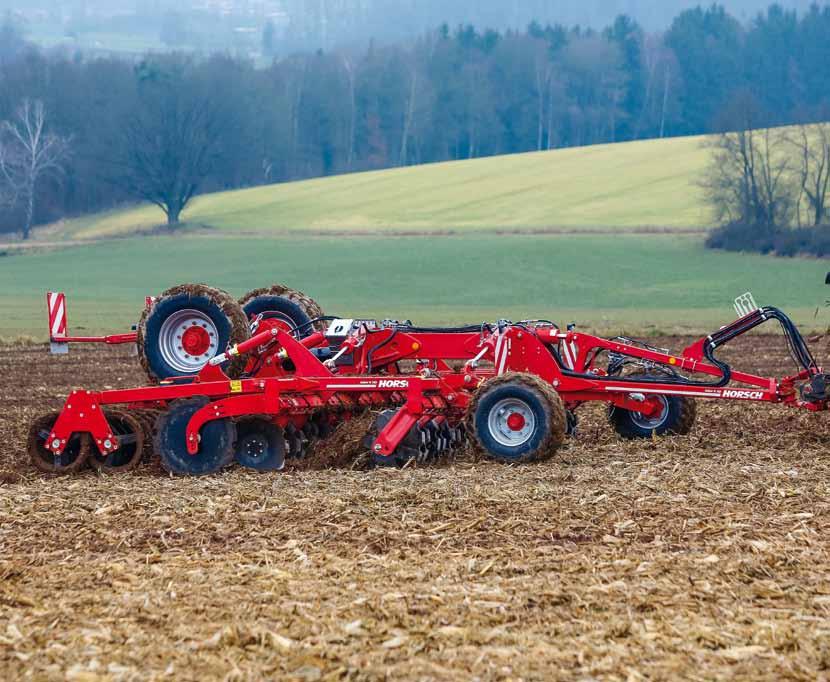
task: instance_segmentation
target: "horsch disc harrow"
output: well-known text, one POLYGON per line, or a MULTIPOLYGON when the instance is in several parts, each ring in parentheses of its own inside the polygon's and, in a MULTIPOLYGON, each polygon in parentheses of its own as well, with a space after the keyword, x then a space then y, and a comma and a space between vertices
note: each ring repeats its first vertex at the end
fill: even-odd
POLYGON ((770 403, 819 413, 829 409, 828 379, 790 318, 774 307, 758 307, 748 294, 735 301, 739 318, 676 354, 625 338, 606 339, 542 320, 502 321, 455 328, 421 328, 409 322, 326 317, 313 299, 281 284, 253 291, 238 301, 217 288, 189 283, 149 298, 135 332, 105 337, 71 337, 68 332, 65 295, 47 294, 52 351, 66 352, 70 343, 136 343, 149 385, 125 390, 73 391, 60 412, 43 416, 31 426, 28 451, 35 467, 50 473, 73 473, 87 466, 112 474, 129 471, 154 454, 171 474, 204 476, 236 463, 256 471, 282 471, 287 460, 306 458, 320 439, 337 438, 338 427, 370 411, 375 417, 362 435, 362 444, 377 466, 396 466, 427 462, 472 440, 488 456, 506 463, 525 463, 552 457, 576 429, 578 408, 591 401, 607 404, 609 424, 624 439, 687 434, 694 426, 697 399, 770 403), (798 370, 777 379, 737 371, 718 358, 717 349, 768 322, 780 326, 798 370))

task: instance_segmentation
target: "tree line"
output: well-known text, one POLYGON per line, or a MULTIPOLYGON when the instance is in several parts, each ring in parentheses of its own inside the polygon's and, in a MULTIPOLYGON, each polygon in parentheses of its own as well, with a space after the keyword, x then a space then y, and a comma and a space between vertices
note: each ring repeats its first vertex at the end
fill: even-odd
POLYGON ((157 203, 175 225, 188 201, 197 193, 339 173, 570 146, 719 131, 736 99, 749 92, 767 126, 821 120, 830 105, 830 5, 814 5, 801 16, 774 4, 746 25, 739 22, 719 5, 682 11, 663 33, 649 33, 624 14, 602 31, 536 23, 521 31, 481 31, 471 26, 441 27, 413 41, 395 45, 371 44, 367 49, 323 51, 275 59, 266 69, 231 55, 152 54, 133 60, 40 50, 26 44, 8 23, 0 29, 0 159, 6 159, 0 177, 7 208, 0 212, 0 230, 22 230, 30 221, 36 223, 110 207, 135 199, 157 203), (39 114, 43 117, 41 141, 51 140, 51 160, 37 175, 27 171, 25 133, 39 114), (31 186, 37 201, 24 200, 25 186, 31 186))

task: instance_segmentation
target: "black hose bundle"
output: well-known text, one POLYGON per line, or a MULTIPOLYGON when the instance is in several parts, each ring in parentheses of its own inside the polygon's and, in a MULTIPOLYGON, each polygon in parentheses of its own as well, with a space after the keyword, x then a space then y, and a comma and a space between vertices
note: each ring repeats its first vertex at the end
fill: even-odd
POLYGON ((814 373, 818 373, 818 365, 803 337, 791 319, 779 309, 774 307, 764 307, 733 326, 727 327, 711 336, 711 344, 707 344, 707 350, 711 345, 711 351, 706 352, 707 358, 711 360, 709 353, 718 347, 772 319, 778 321, 786 338, 789 351, 798 368, 814 373))
MULTIPOLYGON (((721 388, 728 385, 732 378, 732 370, 728 364, 716 358, 714 354, 717 348, 746 333, 770 320, 777 320, 782 327, 790 353, 797 366, 813 375, 818 374, 819 368, 803 337, 791 319, 779 309, 772 307, 766 307, 757 310, 744 318, 716 332, 707 338, 703 346, 704 357, 723 374, 716 382, 694 381, 676 373, 666 381, 666 377, 638 377, 634 379, 618 376, 614 376, 614 381, 645 383, 675 383, 691 386, 721 388)), ((611 357, 609 376, 618 373, 626 362, 625 357, 611 357)), ((595 381, 597 377, 568 370, 564 367, 558 354, 554 353, 565 375, 577 377, 591 376, 595 381)))

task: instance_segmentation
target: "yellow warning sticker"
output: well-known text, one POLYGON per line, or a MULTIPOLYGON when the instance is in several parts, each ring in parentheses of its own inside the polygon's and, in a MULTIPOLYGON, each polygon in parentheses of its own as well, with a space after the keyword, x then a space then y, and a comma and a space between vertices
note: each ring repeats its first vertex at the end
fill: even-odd
POLYGON ((242 381, 238 380, 231 380, 230 383, 230 393, 241 393, 243 389, 242 388, 242 381))

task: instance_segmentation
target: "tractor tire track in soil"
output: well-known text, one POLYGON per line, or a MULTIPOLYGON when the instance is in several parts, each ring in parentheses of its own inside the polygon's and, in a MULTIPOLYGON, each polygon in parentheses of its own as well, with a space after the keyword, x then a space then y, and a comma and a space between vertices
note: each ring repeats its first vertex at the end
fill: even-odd
MULTIPOLYGON (((631 443, 615 437, 600 406, 589 407, 581 417, 580 432, 550 462, 512 468, 485 461, 467 449, 453 461, 401 471, 301 470, 263 475, 237 470, 202 479, 174 479, 149 466, 122 477, 85 473, 71 478, 40 476, 25 463, 24 445, 29 423, 40 413, 59 408, 70 388, 128 387, 143 381, 138 361, 122 348, 73 349, 69 356, 50 357, 43 346, 0 347, 3 380, 0 412, 0 678, 75 679, 238 678, 605 679, 673 678, 816 679, 830 667, 830 424, 826 416, 740 403, 699 403, 698 421, 690 436, 631 443)), ((725 358, 743 358, 740 368, 765 372, 788 371, 785 349, 767 337, 751 335, 725 358)), ((682 349, 691 339, 651 339, 650 343, 682 349)))

